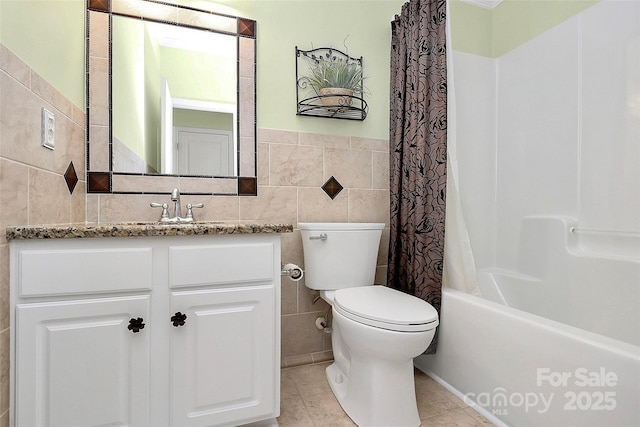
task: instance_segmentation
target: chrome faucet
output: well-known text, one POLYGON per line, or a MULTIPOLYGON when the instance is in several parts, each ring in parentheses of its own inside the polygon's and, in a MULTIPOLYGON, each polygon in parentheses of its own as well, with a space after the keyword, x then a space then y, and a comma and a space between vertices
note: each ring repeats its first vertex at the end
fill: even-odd
POLYGON ((174 204, 174 214, 172 218, 169 215, 168 203, 159 204, 161 203, 151 203, 150 207, 158 207, 162 208, 162 214, 161 212, 160 222, 190 222, 194 221, 192 208, 204 208, 204 203, 195 204, 187 203, 187 213, 185 217, 182 217, 180 194, 178 188, 174 188, 171 194, 171 200, 174 204))
POLYGON ((175 217, 178 221, 180 220, 182 216, 181 212, 180 197, 180 193, 178 189, 179 188, 174 188, 171 194, 171 199, 174 203, 174 219, 175 217))

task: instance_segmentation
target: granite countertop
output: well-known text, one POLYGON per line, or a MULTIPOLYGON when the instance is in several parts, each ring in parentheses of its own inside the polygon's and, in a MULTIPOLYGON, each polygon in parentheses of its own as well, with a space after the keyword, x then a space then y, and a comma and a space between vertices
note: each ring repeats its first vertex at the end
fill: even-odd
POLYGON ((215 235, 270 233, 288 233, 293 231, 293 224, 248 224, 205 221, 197 221, 185 223, 131 222, 100 224, 45 225, 23 226, 12 226, 6 228, 6 240, 46 239, 73 238, 126 237, 169 236, 215 235))

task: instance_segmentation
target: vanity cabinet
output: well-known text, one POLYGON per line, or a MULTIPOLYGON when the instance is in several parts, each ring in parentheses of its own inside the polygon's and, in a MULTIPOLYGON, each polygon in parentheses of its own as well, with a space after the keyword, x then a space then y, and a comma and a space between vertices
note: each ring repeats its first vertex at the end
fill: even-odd
POLYGON ((278 234, 244 234, 236 235, 11 240, 12 423, 16 426, 79 426, 102 425, 142 426, 235 426, 274 418, 279 415, 280 307, 280 242, 278 234))

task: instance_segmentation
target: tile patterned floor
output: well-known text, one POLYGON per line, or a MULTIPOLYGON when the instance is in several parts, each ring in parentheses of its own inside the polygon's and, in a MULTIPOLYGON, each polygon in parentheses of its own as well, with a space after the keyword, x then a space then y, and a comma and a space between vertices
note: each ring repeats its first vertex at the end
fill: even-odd
MULTIPOLYGON (((332 393, 325 376, 325 369, 331 362, 287 368, 282 369, 281 382, 281 415, 278 419, 279 427, 351 427, 356 426, 344 412, 332 393)), ((415 381, 421 427, 435 426, 468 427, 474 426, 485 427, 494 425, 470 408, 462 401, 428 376, 416 369, 415 381)))

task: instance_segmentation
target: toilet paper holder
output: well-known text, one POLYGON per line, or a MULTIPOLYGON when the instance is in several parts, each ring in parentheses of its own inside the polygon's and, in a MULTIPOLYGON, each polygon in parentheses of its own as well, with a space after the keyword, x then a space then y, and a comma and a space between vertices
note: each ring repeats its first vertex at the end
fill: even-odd
POLYGON ((291 263, 287 263, 285 264, 281 264, 281 275, 289 277, 292 281, 298 281, 302 278, 304 274, 301 268, 295 264, 291 263))

